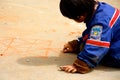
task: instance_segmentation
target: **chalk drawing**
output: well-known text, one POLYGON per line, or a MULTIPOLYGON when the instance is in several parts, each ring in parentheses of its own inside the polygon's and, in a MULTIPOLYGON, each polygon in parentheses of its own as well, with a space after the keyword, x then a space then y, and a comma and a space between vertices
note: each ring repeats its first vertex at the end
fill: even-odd
POLYGON ((18 38, 20 39, 14 38, 0 38, 0 48, 1 46, 0 51, 0 56, 9 55, 17 54, 21 54, 25 56, 26 55, 30 55, 31 52, 32 54, 38 52, 37 54, 38 54, 41 52, 43 53, 38 56, 48 57, 48 55, 50 51, 57 52, 58 50, 58 48, 55 48, 51 46, 53 42, 52 40, 47 40, 33 39, 26 39, 18 38))

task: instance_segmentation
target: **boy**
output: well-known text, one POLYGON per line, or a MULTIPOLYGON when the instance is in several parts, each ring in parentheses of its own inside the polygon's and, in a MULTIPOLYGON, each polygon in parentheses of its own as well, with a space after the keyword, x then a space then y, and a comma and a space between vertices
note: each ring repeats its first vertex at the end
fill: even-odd
POLYGON ((94 0, 61 0, 60 3, 60 10, 63 16, 67 17, 76 21, 77 22, 83 22, 85 23, 87 28, 83 33, 81 38, 78 38, 78 40, 74 40, 69 42, 64 46, 63 51, 64 53, 71 52, 75 52, 79 53, 76 60, 75 61, 72 65, 60 66, 60 69, 64 71, 73 73, 77 72, 82 73, 87 73, 89 72, 101 62, 102 63, 108 66, 120 68, 120 29, 120 10, 111 6, 110 5, 103 2, 99 2, 94 0))

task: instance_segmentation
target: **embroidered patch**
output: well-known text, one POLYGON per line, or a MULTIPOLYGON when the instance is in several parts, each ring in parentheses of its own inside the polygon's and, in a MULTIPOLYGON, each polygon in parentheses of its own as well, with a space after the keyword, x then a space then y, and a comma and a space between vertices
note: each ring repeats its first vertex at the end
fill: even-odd
POLYGON ((102 27, 103 26, 96 25, 94 26, 93 26, 91 30, 90 39, 101 40, 102 27))

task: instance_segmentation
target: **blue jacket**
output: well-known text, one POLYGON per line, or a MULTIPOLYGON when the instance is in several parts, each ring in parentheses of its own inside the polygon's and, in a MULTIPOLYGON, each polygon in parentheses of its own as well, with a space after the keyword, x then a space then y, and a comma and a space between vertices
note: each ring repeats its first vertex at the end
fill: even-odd
MULTIPOLYGON (((78 59, 82 60, 88 64, 91 68, 95 67, 103 58, 106 55, 112 56, 110 57, 119 61, 119 67, 120 65, 120 10, 118 10, 118 9, 111 6, 110 5, 103 2, 99 2, 98 6, 93 16, 89 22, 87 24, 86 22, 87 29, 83 32, 82 37, 82 41, 85 45, 84 44, 84 48, 78 55, 78 59)), ((109 59, 108 61, 110 61, 109 59)))

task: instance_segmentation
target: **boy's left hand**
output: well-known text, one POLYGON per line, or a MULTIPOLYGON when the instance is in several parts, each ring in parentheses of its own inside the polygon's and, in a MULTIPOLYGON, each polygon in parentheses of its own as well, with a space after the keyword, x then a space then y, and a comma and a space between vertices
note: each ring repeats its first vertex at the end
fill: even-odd
POLYGON ((77 72, 77 68, 76 70, 75 66, 71 65, 68 65, 64 66, 60 66, 60 69, 66 72, 73 73, 77 72))

